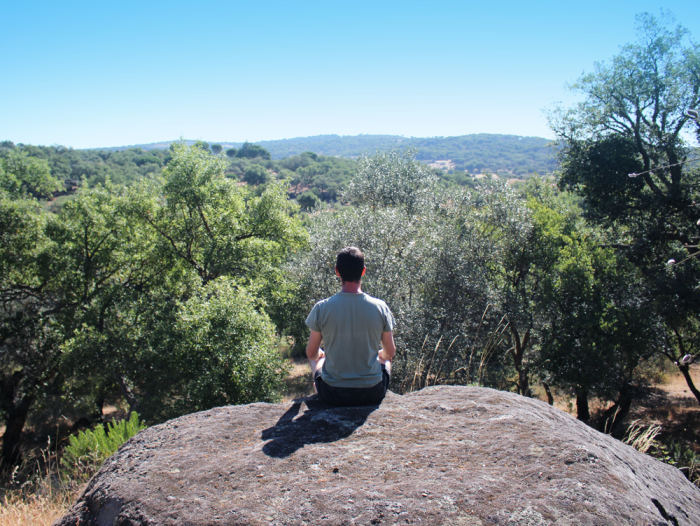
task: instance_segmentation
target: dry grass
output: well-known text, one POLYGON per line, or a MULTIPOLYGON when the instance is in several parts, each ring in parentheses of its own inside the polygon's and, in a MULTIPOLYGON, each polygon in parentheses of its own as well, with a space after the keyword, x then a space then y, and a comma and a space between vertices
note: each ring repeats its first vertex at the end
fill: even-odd
POLYGON ((7 493, 0 502, 0 526, 49 526, 64 515, 80 493, 76 491, 57 492, 47 495, 23 495, 18 492, 7 493))
POLYGON ((652 446, 657 446, 656 437, 661 432, 661 426, 657 425, 644 426, 639 420, 636 420, 631 423, 623 440, 624 443, 630 445, 642 453, 647 453, 652 446))
POLYGON ((56 454, 48 448, 28 452, 23 463, 15 468, 12 473, 4 473, 0 482, 0 526, 49 526, 64 515, 83 490, 86 482, 93 472, 86 472, 80 480, 70 479, 59 467, 59 460, 56 454))
POLYGON ((311 377, 311 370, 307 360, 304 358, 292 358, 291 361, 292 368, 289 375, 285 381, 285 390, 283 393, 283 401, 287 402, 299 397, 311 396, 314 392, 311 377))

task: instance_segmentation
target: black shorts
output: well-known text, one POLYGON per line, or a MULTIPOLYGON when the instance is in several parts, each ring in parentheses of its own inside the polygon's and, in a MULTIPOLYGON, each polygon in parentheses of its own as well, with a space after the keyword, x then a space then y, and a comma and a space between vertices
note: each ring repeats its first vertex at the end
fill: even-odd
POLYGON ((314 382, 320 398, 325 402, 331 405, 338 406, 355 406, 379 404, 385 397, 390 381, 390 374, 386 369, 384 364, 381 364, 382 374, 382 380, 375 386, 363 388, 339 387, 330 386, 324 382, 321 376, 322 371, 319 367, 314 376, 314 382))

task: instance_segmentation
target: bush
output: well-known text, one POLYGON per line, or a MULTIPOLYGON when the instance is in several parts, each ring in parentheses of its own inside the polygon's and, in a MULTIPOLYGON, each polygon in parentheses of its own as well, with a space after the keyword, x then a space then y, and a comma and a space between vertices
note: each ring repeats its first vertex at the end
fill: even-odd
POLYGON ((320 200, 316 194, 310 191, 306 191, 297 197, 297 201, 303 211, 310 211, 316 208, 320 204, 320 200))
POLYGON ((243 178, 245 182, 251 185, 259 185, 267 183, 270 179, 270 175, 266 169, 262 165, 254 164, 245 170, 243 178))
POLYGON ((108 457, 112 455, 130 438, 147 427, 144 423, 139 421, 139 414, 133 411, 129 420, 123 420, 116 423, 112 422, 108 424, 108 432, 103 425, 99 425, 93 430, 87 430, 70 437, 69 444, 66 448, 61 462, 67 470, 72 478, 88 477, 97 470, 108 457))

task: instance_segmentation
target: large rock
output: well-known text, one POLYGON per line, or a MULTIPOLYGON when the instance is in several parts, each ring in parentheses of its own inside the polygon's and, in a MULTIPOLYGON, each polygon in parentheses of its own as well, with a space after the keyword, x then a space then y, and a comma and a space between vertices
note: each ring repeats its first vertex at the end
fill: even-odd
POLYGON ((141 432, 108 460, 67 515, 55 524, 62 526, 167 525, 323 525, 408 524, 473 526, 486 525, 528 526, 557 525, 700 525, 700 491, 687 481, 679 471, 590 428, 542 402, 486 388, 434 387, 404 396, 389 394, 380 407, 330 408, 312 397, 283 405, 259 404, 218 408, 179 418, 141 432))

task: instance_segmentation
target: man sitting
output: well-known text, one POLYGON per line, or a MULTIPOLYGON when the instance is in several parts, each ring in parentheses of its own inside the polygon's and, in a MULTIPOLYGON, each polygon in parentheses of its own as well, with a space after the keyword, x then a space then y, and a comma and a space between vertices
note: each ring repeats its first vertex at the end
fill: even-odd
POLYGON ((377 404, 384 398, 390 381, 391 363, 396 351, 392 333, 395 323, 392 313, 385 302, 361 292, 361 279, 366 271, 363 254, 357 247, 346 247, 337 254, 335 271, 341 280, 341 291, 331 297, 318 302, 313 308, 306 321, 311 333, 306 351, 313 373, 315 389, 323 401, 332 405, 347 406, 377 404), (323 339, 325 350, 319 348, 323 339))

